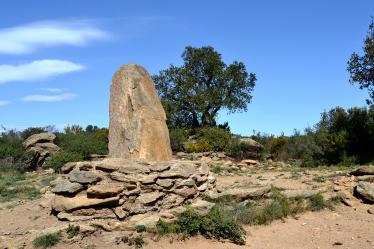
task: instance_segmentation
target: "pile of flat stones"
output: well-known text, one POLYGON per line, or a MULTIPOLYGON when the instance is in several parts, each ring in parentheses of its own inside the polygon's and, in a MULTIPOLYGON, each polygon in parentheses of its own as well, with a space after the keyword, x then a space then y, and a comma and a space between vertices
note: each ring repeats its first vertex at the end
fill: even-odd
POLYGON ((175 156, 179 159, 184 160, 200 160, 206 158, 210 158, 215 161, 222 160, 231 160, 233 159, 229 157, 223 152, 205 152, 193 153, 181 152, 177 152, 175 156))
POLYGON ((143 219, 146 226, 148 221, 155 222, 160 218, 169 219, 174 219, 184 204, 205 205, 198 197, 215 189, 216 178, 209 172, 207 164, 197 161, 163 161, 159 162, 145 161, 138 159, 119 159, 112 158, 99 161, 93 161, 70 163, 66 164, 62 170, 64 174, 52 184, 51 190, 54 194, 51 203, 52 212, 61 220, 76 221, 82 221, 96 219, 112 219, 124 221, 128 221, 134 225, 139 225, 143 219))

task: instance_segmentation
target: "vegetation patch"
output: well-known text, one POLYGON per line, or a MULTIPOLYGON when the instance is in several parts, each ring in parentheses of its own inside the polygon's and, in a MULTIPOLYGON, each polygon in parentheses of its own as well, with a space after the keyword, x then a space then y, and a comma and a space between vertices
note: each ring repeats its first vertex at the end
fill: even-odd
POLYGON ((67 232, 67 236, 69 240, 70 239, 78 235, 80 230, 80 227, 75 225, 69 224, 69 225, 66 231, 67 232))
POLYGON ((8 202, 14 199, 35 199, 40 197, 40 193, 39 188, 24 181, 32 179, 24 174, 16 173, 8 173, 6 174, 0 174, 0 202, 8 202))
POLYGON ((47 248, 51 247, 55 245, 59 242, 61 238, 61 234, 57 232, 58 233, 51 233, 37 236, 32 242, 34 247, 37 248, 47 248))

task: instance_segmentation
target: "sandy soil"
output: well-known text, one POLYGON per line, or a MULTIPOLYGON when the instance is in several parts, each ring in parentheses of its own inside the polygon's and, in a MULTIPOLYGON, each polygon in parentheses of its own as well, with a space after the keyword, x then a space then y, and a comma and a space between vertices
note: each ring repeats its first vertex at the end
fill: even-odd
MULTIPOLYGON (((367 209, 373 209, 374 205, 363 204, 353 197, 351 201, 352 207, 340 204, 335 211, 325 210, 318 212, 308 212, 300 215, 296 218, 288 218, 282 221, 276 221, 267 226, 245 227, 247 234, 245 246, 238 246, 228 242, 212 241, 199 236, 183 241, 170 238, 164 238, 155 243, 151 238, 146 238, 147 243, 144 248, 177 249, 192 249, 196 248, 213 249, 247 248, 262 249, 279 249, 304 249, 331 248, 374 249, 374 215, 369 213, 367 209)), ((69 223, 59 221, 54 216, 50 215, 48 209, 42 208, 39 204, 44 199, 32 201, 18 201, 14 207, 9 208, 4 205, 0 206, 0 248, 33 248, 30 241, 41 231, 48 229, 56 229, 61 226, 65 226, 69 223)), ((311 180, 317 176, 330 176, 337 172, 321 171, 315 171, 298 173, 287 171, 270 171, 262 170, 257 172, 242 176, 218 176, 218 183, 221 188, 243 185, 272 184, 278 187, 292 189, 311 189, 315 188, 330 189, 334 188, 334 183, 340 176, 329 179, 322 183, 311 180)), ((96 245, 91 248, 132 248, 123 243, 116 243, 123 232, 111 232, 98 231, 85 237, 78 236, 71 240, 65 240, 53 248, 64 249, 68 248, 77 249, 85 248, 89 245, 96 245)), ((349 192, 349 185, 343 191, 349 192)))

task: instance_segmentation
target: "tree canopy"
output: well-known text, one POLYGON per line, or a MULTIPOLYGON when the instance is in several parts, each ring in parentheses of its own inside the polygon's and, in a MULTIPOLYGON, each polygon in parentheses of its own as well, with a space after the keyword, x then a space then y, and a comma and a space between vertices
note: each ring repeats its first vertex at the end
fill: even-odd
POLYGON ((363 50, 364 54, 361 56, 355 53, 353 53, 348 63, 348 71, 350 74, 350 82, 359 84, 360 89, 368 88, 370 99, 366 100, 368 104, 374 104, 374 18, 372 21, 369 26, 369 30, 367 35, 364 41, 364 45, 363 50))
POLYGON ((172 65, 167 69, 160 71, 158 75, 153 76, 154 81, 168 118, 168 125, 172 127, 196 127, 215 126, 218 112, 224 108, 230 112, 245 111, 252 98, 251 94, 254 88, 257 76, 253 73, 248 73, 245 66, 242 62, 235 61, 231 64, 227 65, 222 61, 221 55, 214 48, 209 46, 198 48, 187 46, 182 55, 183 65, 179 67, 172 65))

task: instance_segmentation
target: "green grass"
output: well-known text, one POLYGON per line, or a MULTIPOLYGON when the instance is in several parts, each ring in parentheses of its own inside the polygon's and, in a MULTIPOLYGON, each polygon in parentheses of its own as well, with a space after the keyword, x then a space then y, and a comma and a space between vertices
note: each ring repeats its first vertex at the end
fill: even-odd
POLYGON ((49 233, 51 234, 46 234, 37 236, 32 242, 34 247, 37 248, 46 248, 51 247, 55 245, 59 242, 61 238, 61 234, 59 233, 49 233))
POLYGON ((0 174, 0 202, 8 202, 14 199, 34 199, 39 198, 41 194, 40 194, 39 190, 36 186, 32 185, 27 181, 31 179, 31 177, 24 174, 16 173, 9 173, 5 174, 0 174))

